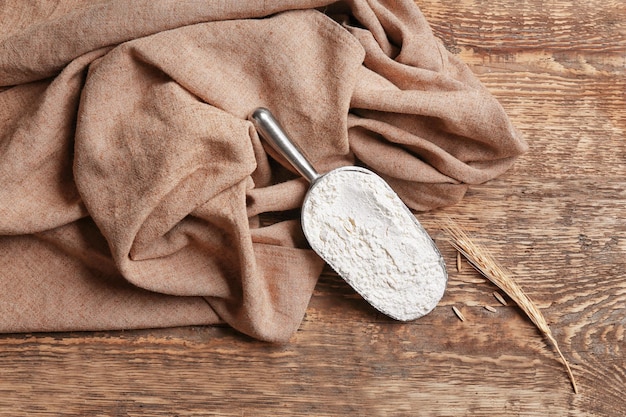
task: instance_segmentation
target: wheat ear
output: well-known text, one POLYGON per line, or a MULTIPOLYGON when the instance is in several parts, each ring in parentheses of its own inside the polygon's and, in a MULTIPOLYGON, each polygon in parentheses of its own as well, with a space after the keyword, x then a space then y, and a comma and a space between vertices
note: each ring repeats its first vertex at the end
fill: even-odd
POLYGON ((443 228, 453 239, 452 244, 468 261, 475 269, 504 292, 520 307, 539 330, 554 347, 565 366, 574 391, 578 393, 577 385, 572 371, 549 327, 545 318, 539 309, 507 272, 500 266, 487 250, 474 243, 462 229, 452 219, 446 219, 443 224, 443 228))

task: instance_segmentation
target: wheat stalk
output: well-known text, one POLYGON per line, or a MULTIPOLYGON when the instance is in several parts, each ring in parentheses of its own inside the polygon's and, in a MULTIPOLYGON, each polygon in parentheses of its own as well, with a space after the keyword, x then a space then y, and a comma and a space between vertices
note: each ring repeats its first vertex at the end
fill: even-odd
POLYGON ((520 307, 544 336, 554 347, 565 366, 574 391, 578 393, 577 385, 572 371, 549 327, 545 318, 539 309, 507 272, 500 266, 487 250, 474 243, 462 229, 452 219, 445 219, 443 228, 452 238, 452 246, 462 254, 474 268, 490 281, 498 287, 520 307))

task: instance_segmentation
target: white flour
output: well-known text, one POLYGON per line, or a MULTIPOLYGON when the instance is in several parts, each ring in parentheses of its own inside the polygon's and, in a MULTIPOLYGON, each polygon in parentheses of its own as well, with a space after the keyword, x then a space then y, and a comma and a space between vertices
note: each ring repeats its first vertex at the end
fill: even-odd
POLYGON ((302 221, 305 234, 312 248, 365 299, 377 309, 393 318, 404 321, 418 318, 430 312, 442 297, 446 286, 447 276, 443 262, 437 249, 427 233, 385 181, 369 171, 360 168, 350 167, 331 172, 315 182, 303 206, 302 221))

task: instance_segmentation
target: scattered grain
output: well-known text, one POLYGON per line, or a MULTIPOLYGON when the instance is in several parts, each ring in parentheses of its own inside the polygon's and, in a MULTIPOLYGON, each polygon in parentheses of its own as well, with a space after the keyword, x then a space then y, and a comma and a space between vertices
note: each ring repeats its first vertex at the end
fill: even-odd
POLYGON ((491 312, 494 313, 496 312, 496 309, 494 307, 487 305, 484 306, 484 307, 486 310, 491 312))
POLYGON ((465 317, 464 316, 458 308, 454 306, 452 306, 452 309, 456 316, 463 322, 465 321, 465 317))
POLYGON ((493 295, 499 303, 503 304, 501 305, 507 306, 508 304, 501 294, 495 291, 494 290, 493 295))

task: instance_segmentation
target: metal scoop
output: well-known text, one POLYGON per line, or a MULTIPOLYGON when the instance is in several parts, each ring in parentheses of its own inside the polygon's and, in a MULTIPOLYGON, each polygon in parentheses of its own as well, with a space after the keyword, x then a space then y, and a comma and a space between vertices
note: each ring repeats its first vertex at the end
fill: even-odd
POLYGON ((376 309, 394 319, 405 321, 416 319, 430 312, 437 304, 443 295, 447 281, 447 275, 443 259, 435 244, 415 217, 385 181, 370 170, 355 166, 341 167, 322 175, 317 172, 267 109, 258 108, 250 117, 258 132, 271 146, 291 163, 297 171, 311 183, 303 204, 301 218, 303 231, 313 250, 322 258, 357 292, 376 309))

